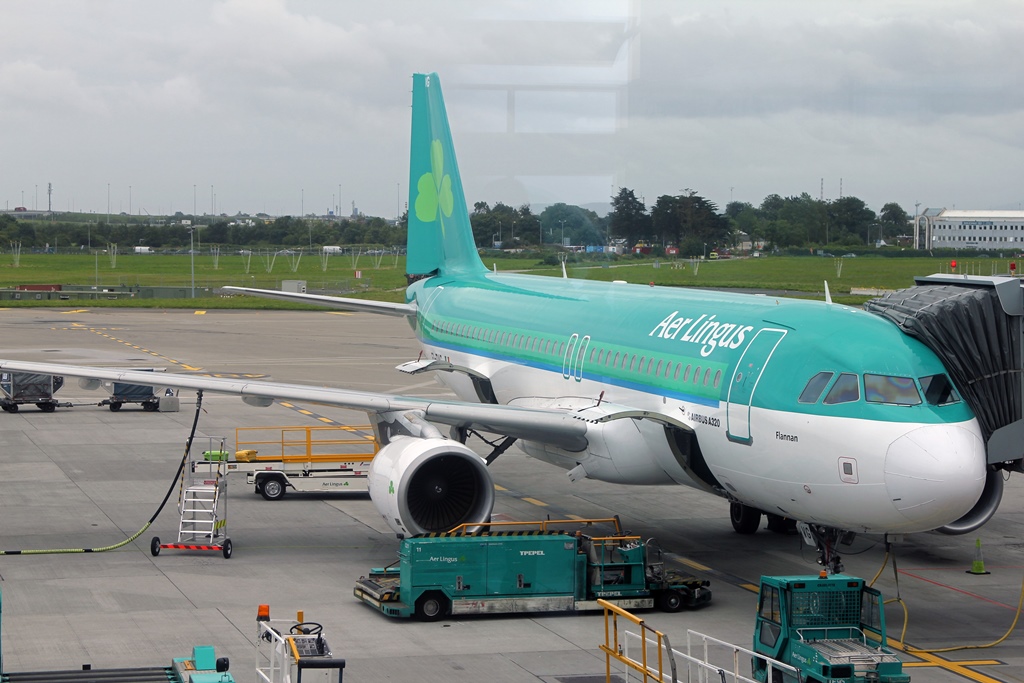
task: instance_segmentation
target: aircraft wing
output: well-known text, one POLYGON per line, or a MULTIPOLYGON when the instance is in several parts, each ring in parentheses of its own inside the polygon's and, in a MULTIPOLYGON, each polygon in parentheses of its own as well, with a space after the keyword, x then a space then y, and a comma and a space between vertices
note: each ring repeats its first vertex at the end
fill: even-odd
POLYGON ((99 383, 90 386, 90 380, 194 390, 239 396, 247 403, 266 406, 276 399, 324 404, 362 411, 375 415, 416 411, 432 422, 465 428, 470 428, 550 444, 572 452, 579 452, 587 447, 587 421, 568 412, 559 410, 439 400, 306 385, 231 379, 171 373, 162 373, 71 365, 0 360, 0 371, 36 373, 79 378, 84 388, 97 388, 99 383))
POLYGON ((227 292, 244 294, 263 298, 305 302, 322 307, 359 312, 368 312, 402 317, 415 315, 417 309, 415 304, 405 304, 303 293, 230 286, 226 286, 221 289, 227 292))

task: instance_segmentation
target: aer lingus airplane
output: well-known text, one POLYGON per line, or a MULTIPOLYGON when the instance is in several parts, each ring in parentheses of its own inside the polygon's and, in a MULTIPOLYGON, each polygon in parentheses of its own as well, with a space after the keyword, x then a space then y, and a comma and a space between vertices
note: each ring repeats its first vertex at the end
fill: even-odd
MULTIPOLYGON (((488 519, 495 490, 486 464, 515 441, 530 456, 565 468, 573 480, 583 477, 630 485, 680 484, 703 489, 729 500, 734 528, 744 534, 757 530, 762 514, 807 522, 826 547, 841 530, 886 534, 939 529, 956 533, 977 528, 992 516, 1001 495, 999 475, 987 476, 985 448, 977 421, 934 352, 881 317, 842 305, 750 295, 488 272, 476 249, 437 74, 414 75, 407 270, 410 281, 404 304, 236 288, 255 295, 313 301, 332 307, 406 317, 423 350, 421 359, 399 367, 406 372, 434 372, 461 400, 441 401, 297 385, 161 374, 159 385, 241 395, 248 403, 267 405, 274 399, 316 402, 366 411, 377 426, 382 446, 372 465, 370 492, 377 509, 396 533, 413 534, 488 519), (463 444, 474 430, 505 436, 486 459, 463 444)), ((0 368, 151 385, 153 373, 0 360, 0 368)))

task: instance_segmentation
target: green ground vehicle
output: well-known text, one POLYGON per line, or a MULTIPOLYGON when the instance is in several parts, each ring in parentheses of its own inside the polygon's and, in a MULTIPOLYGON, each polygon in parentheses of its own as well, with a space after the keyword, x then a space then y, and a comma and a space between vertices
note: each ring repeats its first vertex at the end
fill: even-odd
POLYGON ((359 578, 353 595, 389 616, 435 620, 450 615, 598 610, 597 598, 604 598, 630 610, 655 607, 671 612, 708 603, 712 597, 707 581, 666 569, 653 542, 622 533, 618 519, 598 520, 561 520, 540 522, 476 524, 473 531, 460 528, 448 533, 415 536, 401 540, 398 562, 388 567, 372 569, 368 576, 359 578), (609 535, 594 535, 593 523, 613 523, 616 531, 609 535), (585 528, 567 532, 564 528, 572 526, 585 528), (496 530, 508 526, 513 530, 496 530))
MULTIPOLYGON (((910 676, 903 673, 901 660, 887 646, 882 598, 878 591, 865 585, 863 579, 839 574, 828 576, 823 571, 820 576, 762 576, 753 645, 754 651, 797 668, 801 673, 801 682, 836 683, 909 683, 910 676)), ((767 681, 767 666, 764 661, 754 658, 753 677, 760 681, 767 681)), ((770 683, 791 683, 791 678, 776 670, 770 683)))

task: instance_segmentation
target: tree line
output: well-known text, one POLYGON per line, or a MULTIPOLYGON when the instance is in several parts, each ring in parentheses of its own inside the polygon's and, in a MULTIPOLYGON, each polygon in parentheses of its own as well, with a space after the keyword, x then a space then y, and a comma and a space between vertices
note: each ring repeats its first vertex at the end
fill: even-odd
MULTIPOLYGON (((681 256, 696 256, 718 249, 738 246, 743 237, 768 248, 815 247, 855 248, 908 233, 910 216, 896 203, 887 203, 877 215, 861 199, 850 196, 832 200, 814 199, 806 193, 788 197, 770 194, 757 206, 747 202, 730 202, 724 210, 692 189, 685 189, 678 195, 662 195, 648 208, 632 189, 622 187, 611 199, 611 212, 603 217, 586 208, 558 202, 535 214, 529 205, 514 207, 499 202, 492 206, 485 202, 476 202, 470 214, 474 238, 479 248, 530 249, 559 246, 602 246, 617 242, 629 249, 639 243, 656 247, 677 246, 681 256)), ((130 246, 149 246, 156 249, 186 249, 199 244, 258 248, 363 245, 404 246, 408 214, 395 221, 363 216, 339 219, 314 217, 189 216, 179 213, 165 219, 117 216, 97 221, 94 216, 54 215, 39 219, 17 218, 10 214, 0 215, 0 245, 18 243, 23 248, 95 249, 117 244, 126 252, 130 246)))

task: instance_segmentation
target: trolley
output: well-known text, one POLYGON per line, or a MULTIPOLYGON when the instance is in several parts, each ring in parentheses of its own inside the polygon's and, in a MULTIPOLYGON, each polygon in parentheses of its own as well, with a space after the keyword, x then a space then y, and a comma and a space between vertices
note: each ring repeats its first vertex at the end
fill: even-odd
POLYGON ((71 402, 61 403, 54 398, 54 393, 64 385, 64 377, 37 373, 5 372, 0 374, 0 390, 3 394, 0 398, 0 409, 6 412, 17 413, 20 405, 29 404, 35 404, 38 409, 44 412, 53 412, 58 406, 71 407, 71 402))
POLYGON ((193 456, 194 450, 190 449, 188 466, 183 468, 179 489, 178 511, 180 516, 177 542, 162 544, 159 537, 154 536, 151 542, 151 554, 156 557, 162 549, 197 551, 220 551, 226 560, 232 556, 232 542, 227 536, 227 477, 226 460, 228 456, 225 437, 208 437, 208 447, 197 456, 193 456))

